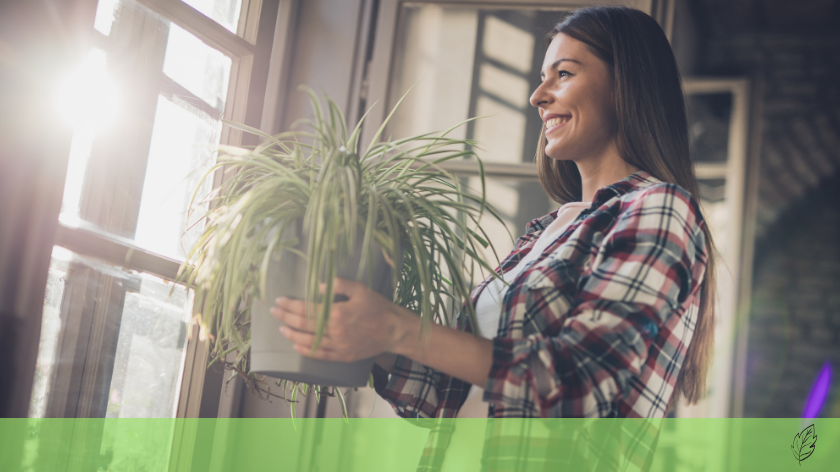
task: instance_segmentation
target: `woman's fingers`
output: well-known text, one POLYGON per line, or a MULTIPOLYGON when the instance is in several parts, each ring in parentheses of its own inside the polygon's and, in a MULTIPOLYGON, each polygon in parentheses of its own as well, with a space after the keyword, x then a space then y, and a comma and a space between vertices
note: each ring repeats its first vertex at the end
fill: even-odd
MULTIPOLYGON (((287 326, 280 327, 281 334, 294 343, 295 350, 304 355, 311 357, 315 357, 312 352, 312 347, 315 341, 315 337, 314 333, 293 329, 287 326)), ((329 338, 323 336, 319 344, 318 349, 315 354, 325 354, 331 352, 329 338)))
MULTIPOLYGON (((347 279, 335 278, 333 284, 333 291, 334 295, 339 297, 344 296, 342 300, 335 301, 346 301, 361 290, 367 289, 367 286, 359 282, 347 279)), ((288 298, 289 297, 279 297, 275 299, 276 305, 283 311, 303 316, 305 315, 306 305, 304 300, 288 298)), ((319 285, 322 295, 326 290, 326 282, 319 285)), ((320 313, 321 308, 321 304, 316 304, 315 309, 316 313, 320 313)), ((280 318, 279 314, 273 308, 271 312, 274 316, 280 318)))
MULTIPOLYGON (((275 300, 276 305, 269 310, 271 315, 297 330, 309 331, 311 332, 315 330, 315 322, 314 317, 307 317, 305 313, 305 302, 301 300, 292 299, 285 297, 280 297, 275 300)), ((320 309, 319 305, 316 309, 320 309)))
POLYGON ((276 318, 282 321, 287 325, 297 330, 307 331, 311 332, 315 331, 315 321, 310 317, 292 312, 286 311, 276 307, 270 308, 270 313, 276 318))
MULTIPOLYGON (((309 348, 311 348, 314 343, 315 339, 314 333, 293 329, 287 326, 282 326, 280 329, 281 334, 291 341, 296 345, 300 345, 309 348)), ((326 340, 323 336, 319 348, 323 348, 326 340)))
POLYGON ((314 359, 330 361, 345 361, 336 352, 330 351, 325 350, 320 347, 314 354, 311 350, 311 347, 297 344, 293 347, 298 353, 304 356, 314 359))
MULTIPOLYGON (((286 324, 281 330, 282 334, 294 343, 296 351, 310 358, 348 362, 377 355, 390 349, 396 338, 395 319, 392 303, 362 283, 345 279, 335 278, 333 285, 336 302, 332 306, 322 339, 316 352, 312 352, 315 336, 316 316, 306 316, 307 308, 305 301, 281 297, 275 300, 276 306, 271 309, 271 314, 286 324)), ((321 305, 315 305, 316 314, 320 314, 321 305)), ((320 288, 323 294, 327 284, 322 284, 320 288)))
POLYGON ((288 312, 304 315, 306 306, 305 302, 303 300, 293 299, 286 297, 278 297, 275 301, 276 305, 281 309, 288 312))

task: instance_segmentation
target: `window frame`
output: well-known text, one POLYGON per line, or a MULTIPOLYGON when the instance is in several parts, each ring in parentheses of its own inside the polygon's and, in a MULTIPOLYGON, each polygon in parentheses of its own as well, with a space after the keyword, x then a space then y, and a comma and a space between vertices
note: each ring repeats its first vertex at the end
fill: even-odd
MULTIPOLYGON (((243 0, 237 32, 233 33, 180 0, 136 0, 137 4, 181 27, 211 47, 227 55, 231 60, 230 78, 224 112, 225 119, 258 127, 263 116, 269 59, 274 41, 274 27, 287 27, 276 17, 281 3, 285 6, 293 2, 286 0, 243 0), (266 64, 255 65, 255 57, 266 64)), ((180 262, 139 247, 131 240, 105 231, 113 228, 118 233, 123 215, 108 213, 96 226, 59 221, 53 245, 126 269, 148 273, 169 281, 175 281, 180 262)), ((206 344, 191 336, 187 346, 186 362, 183 368, 176 418, 216 416, 220 392, 210 392, 209 398, 202 395, 208 387, 221 387, 221 373, 212 382, 208 380, 206 344)), ((100 201, 109 196, 109 191, 122 184, 132 176, 108 175, 101 180, 106 183, 91 189, 87 181, 83 191, 93 193, 87 201, 100 201)), ((220 144, 239 145, 248 144, 248 137, 243 137, 242 132, 223 124, 220 144)), ((91 28, 93 33, 92 47, 97 47, 109 54, 108 37, 91 28)), ((87 417, 92 412, 89 400, 86 406, 74 407, 72 416, 87 417)), ((228 176, 221 170, 213 176, 213 188, 221 184, 228 176)), ((48 412, 48 416, 67 416, 67 410, 60 405, 48 412)), ((162 81, 152 95, 165 94, 165 86, 172 87, 173 81, 162 81)), ((93 353, 98 353, 98 346, 87 345, 82 361, 93 353)), ((75 394, 81 395, 92 380, 86 377, 75 394)), ((137 48, 147 46, 148 37, 142 37, 137 48)), ((175 92, 198 99, 184 89, 175 92)), ((133 184, 142 186, 143 182, 135 176, 133 184)), ((150 75, 158 74, 166 79, 162 71, 152 71, 150 75)), ((52 396, 55 379, 50 379, 52 396)), ((139 165, 145 166, 145 157, 139 165)), ((152 113, 149 126, 154 118, 152 113)), ((112 169, 102 169, 103 173, 112 169)))
MULTIPOLYGON (((380 0, 375 34, 376 40, 369 64, 359 64, 358 68, 366 71, 362 84, 360 108, 364 109, 374 103, 379 105, 368 112, 362 134, 362 144, 368 144, 389 113, 386 104, 392 103, 394 97, 390 96, 390 84, 393 78, 394 59, 397 29, 400 24, 402 7, 407 4, 416 5, 452 5, 497 8, 568 11, 587 6, 616 4, 631 6, 654 16, 660 23, 671 24, 669 13, 673 11, 672 0, 570 0, 559 2, 555 0, 424 0, 420 1, 392 0, 380 0), (671 5, 668 9, 662 5, 671 5)), ((525 164, 502 164, 486 163, 485 168, 485 175, 500 177, 517 176, 537 178, 536 167, 525 164)), ((475 175, 478 171, 473 167, 469 168, 458 163, 447 163, 443 168, 468 175, 475 175)))

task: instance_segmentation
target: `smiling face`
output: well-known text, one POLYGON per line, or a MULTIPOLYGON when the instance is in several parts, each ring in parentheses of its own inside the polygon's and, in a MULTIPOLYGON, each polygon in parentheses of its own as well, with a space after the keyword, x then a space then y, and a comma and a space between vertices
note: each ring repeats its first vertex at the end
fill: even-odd
POLYGON ((578 163, 588 160, 604 158, 609 153, 616 152, 617 119, 614 105, 612 72, 609 66, 591 52, 585 44, 560 32, 552 40, 547 50, 541 74, 543 81, 530 97, 530 103, 539 109, 539 113, 546 125, 546 155, 554 159, 574 161, 578 163))

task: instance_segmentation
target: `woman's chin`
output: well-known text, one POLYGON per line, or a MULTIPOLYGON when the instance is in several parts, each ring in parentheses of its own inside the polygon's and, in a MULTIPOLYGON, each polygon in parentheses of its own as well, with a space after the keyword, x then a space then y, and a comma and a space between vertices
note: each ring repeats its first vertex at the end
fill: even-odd
POLYGON ((577 161, 574 157, 574 153, 568 152, 569 151, 563 152, 563 150, 553 150, 547 147, 546 152, 546 156, 554 160, 559 161, 577 161))

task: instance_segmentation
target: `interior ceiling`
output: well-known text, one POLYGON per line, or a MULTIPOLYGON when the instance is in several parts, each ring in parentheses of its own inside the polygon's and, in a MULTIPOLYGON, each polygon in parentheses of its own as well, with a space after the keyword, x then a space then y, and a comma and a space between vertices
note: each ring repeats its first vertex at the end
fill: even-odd
POLYGON ((694 0, 695 7, 702 21, 711 33, 722 32, 759 32, 782 33, 835 33, 840 26, 840 1, 836 0, 694 0))
POLYGON ((736 75, 762 79, 764 88, 757 236, 773 236, 767 232, 792 203, 813 192, 840 169, 840 79, 840 0, 689 0, 692 13, 700 29, 701 69, 707 75, 736 75))

